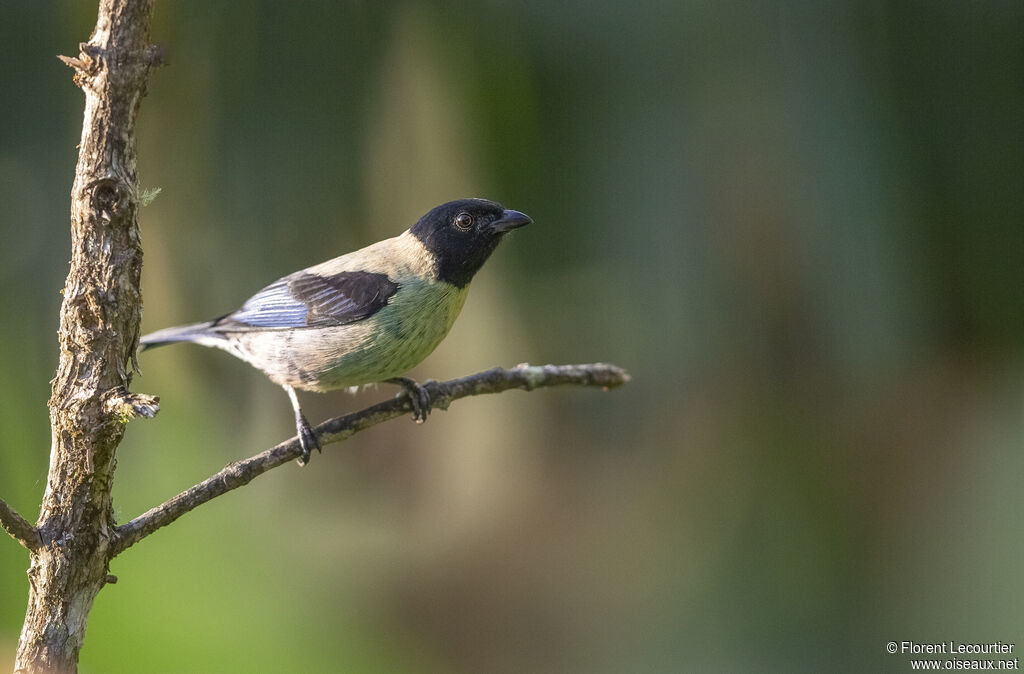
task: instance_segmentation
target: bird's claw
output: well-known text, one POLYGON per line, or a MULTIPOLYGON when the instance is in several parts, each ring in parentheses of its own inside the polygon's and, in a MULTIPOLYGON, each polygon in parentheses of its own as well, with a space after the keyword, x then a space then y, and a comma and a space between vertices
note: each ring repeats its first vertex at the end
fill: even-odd
POLYGON ((428 391, 422 386, 416 383, 416 388, 408 390, 409 395, 413 408, 414 412, 413 416, 415 423, 421 424, 425 422, 431 410, 431 401, 428 391))
POLYGON ((302 450, 302 454, 297 461, 300 466, 304 466, 308 464, 313 448, 322 453, 321 445, 317 435, 304 416, 297 417, 297 430, 298 436, 302 450))
POLYGON ((402 387, 408 396, 413 409, 413 420, 418 424, 424 423, 431 409, 431 401, 429 393, 426 388, 411 378, 403 377, 396 377, 388 380, 388 382, 396 384, 402 387))

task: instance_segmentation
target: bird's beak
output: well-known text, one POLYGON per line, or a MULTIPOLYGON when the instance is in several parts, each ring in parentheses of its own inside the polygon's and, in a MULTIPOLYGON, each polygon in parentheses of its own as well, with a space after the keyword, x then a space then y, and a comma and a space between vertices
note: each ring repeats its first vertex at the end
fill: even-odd
POLYGON ((526 225, 532 223, 532 219, 524 213, 517 211, 508 209, 503 211, 502 217, 492 222, 490 227, 493 232, 498 233, 504 233, 509 231, 526 225))

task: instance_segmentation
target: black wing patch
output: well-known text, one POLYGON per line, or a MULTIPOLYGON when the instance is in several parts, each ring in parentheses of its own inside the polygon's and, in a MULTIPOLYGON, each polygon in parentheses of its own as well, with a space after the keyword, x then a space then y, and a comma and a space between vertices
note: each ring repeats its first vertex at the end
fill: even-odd
POLYGON ((282 279, 268 286, 249 299, 239 310, 214 322, 214 327, 227 331, 258 328, 275 329, 340 326, 368 318, 384 307, 400 287, 385 274, 362 271, 352 271, 326 276, 302 272, 282 279))
POLYGON ((385 274, 362 271, 344 272, 329 276, 301 273, 290 278, 288 284, 292 296, 307 307, 306 325, 310 327, 321 327, 347 324, 370 317, 384 307, 400 287, 385 274))

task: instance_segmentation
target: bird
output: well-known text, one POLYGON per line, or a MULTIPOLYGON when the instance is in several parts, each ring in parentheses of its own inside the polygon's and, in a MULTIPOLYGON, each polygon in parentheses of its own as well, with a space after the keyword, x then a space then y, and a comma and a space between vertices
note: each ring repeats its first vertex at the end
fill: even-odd
POLYGON ((280 278, 254 294, 236 310, 212 320, 162 329, 139 338, 140 351, 168 344, 184 342, 221 349, 254 366, 285 391, 291 403, 302 453, 298 464, 307 465, 313 449, 321 451, 320 441, 301 409, 295 389, 321 392, 382 382, 400 385, 411 399, 414 420, 422 424, 431 409, 428 391, 413 379, 402 375, 425 359, 446 336, 465 303, 469 284, 507 233, 531 223, 531 217, 490 200, 476 198, 451 201, 433 208, 401 234, 280 278))

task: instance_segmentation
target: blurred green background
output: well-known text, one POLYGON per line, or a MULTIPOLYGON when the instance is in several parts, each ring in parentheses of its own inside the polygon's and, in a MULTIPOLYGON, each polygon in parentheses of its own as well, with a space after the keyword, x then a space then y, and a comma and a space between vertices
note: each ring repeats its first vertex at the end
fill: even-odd
MULTIPOLYGON (((307 468, 285 467, 188 515, 113 561, 119 581, 97 597, 82 658, 82 672, 456 672, 909 671, 909 657, 884 653, 887 641, 1024 642, 1024 59, 1024 2, 732 2, 485 0, 464 3, 364 2, 158 3, 153 33, 171 63, 153 74, 139 121, 140 179, 163 192, 143 213, 145 330, 217 316, 282 274, 400 232, 430 207, 453 198, 483 195, 530 214, 536 223, 508 240, 482 272, 451 335, 414 375, 448 379, 499 364, 610 361, 629 368, 635 380, 616 392, 558 389, 463 400, 420 427, 401 419, 330 447, 307 468)), ((94 2, 5 3, 0 28, 9 59, 0 70, 0 380, 0 495, 34 520, 48 469, 48 381, 55 371, 57 313, 69 255, 68 208, 84 99, 55 54, 75 54, 95 24, 94 2)), ((287 397, 255 371, 224 354, 185 345, 144 355, 134 388, 163 398, 158 419, 131 423, 120 451, 114 501, 125 521, 224 466, 294 435, 287 397)), ((11 663, 27 597, 26 552, 0 540, 0 663, 11 663)), ((319 420, 394 394, 384 386, 359 394, 303 395, 309 418, 319 420)))

